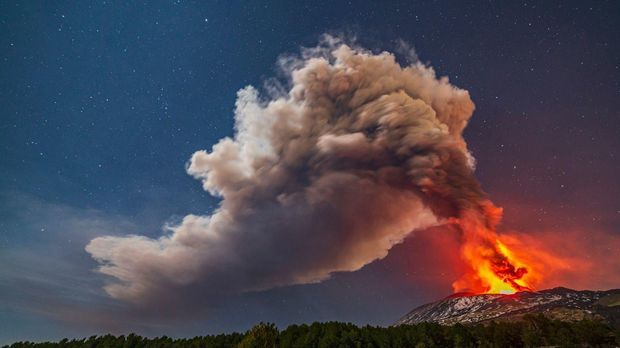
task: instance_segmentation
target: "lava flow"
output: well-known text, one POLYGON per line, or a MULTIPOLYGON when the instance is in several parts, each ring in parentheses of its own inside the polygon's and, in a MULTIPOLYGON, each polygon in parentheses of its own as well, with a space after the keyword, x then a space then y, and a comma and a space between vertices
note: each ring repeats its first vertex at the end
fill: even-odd
POLYGON ((486 241, 482 243, 471 244, 467 242, 463 247, 463 257, 469 263, 470 272, 457 281, 453 285, 455 291, 460 292, 465 290, 470 292, 479 293, 499 293, 508 294, 523 291, 529 291, 533 290, 531 285, 527 282, 527 276, 532 272, 531 268, 519 261, 508 248, 498 238, 494 241, 486 241))
POLYGON ((495 216, 491 217, 483 215, 473 214, 459 220, 458 224, 463 231, 464 243, 461 249, 462 257, 466 263, 467 273, 453 283, 454 292, 470 292, 479 294, 486 293, 494 293, 511 294, 516 292, 533 290, 533 281, 536 277, 535 270, 522 259, 502 241, 502 237, 495 232, 495 226, 501 217, 501 208, 497 208, 491 205, 489 208, 495 211, 495 216), (496 221, 490 223, 487 221, 496 221))

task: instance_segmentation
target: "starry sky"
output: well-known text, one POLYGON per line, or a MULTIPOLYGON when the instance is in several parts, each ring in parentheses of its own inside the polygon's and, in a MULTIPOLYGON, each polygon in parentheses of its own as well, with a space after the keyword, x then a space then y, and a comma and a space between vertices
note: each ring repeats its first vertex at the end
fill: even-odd
POLYGON ((83 247, 96 236, 135 234, 158 237, 164 225, 178 223, 184 215, 213 212, 219 202, 184 171, 192 152, 209 148, 220 139, 233 134, 233 111, 237 91, 247 85, 261 86, 264 80, 276 75, 275 63, 280 55, 315 45, 322 33, 346 33, 371 50, 393 50, 401 39, 411 44, 419 57, 452 83, 469 91, 477 108, 464 136, 477 161, 476 175, 495 203, 505 208, 505 228, 529 231, 597 231, 613 236, 620 236, 620 160, 620 2, 503 2, 372 2, 368 1, 254 2, 222 1, 202 2, 0 2, 0 304, 0 343, 134 331, 147 335, 182 336, 242 330, 261 320, 284 326, 293 323, 332 320, 387 326, 413 307, 451 292, 450 284, 458 276, 452 239, 438 240, 420 232, 393 249, 389 256, 356 272, 337 275, 319 284, 293 286, 234 296, 210 310, 207 316, 185 320, 158 320, 130 319, 114 327, 93 313, 124 306, 103 293, 104 276, 92 271, 97 266, 83 247))

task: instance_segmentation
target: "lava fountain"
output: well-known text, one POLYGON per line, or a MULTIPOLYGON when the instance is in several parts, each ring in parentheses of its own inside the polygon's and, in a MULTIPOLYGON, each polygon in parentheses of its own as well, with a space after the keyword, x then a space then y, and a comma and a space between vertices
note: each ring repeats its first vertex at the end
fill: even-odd
POLYGON ((462 231, 464 240, 461 249, 461 255, 466 264, 466 273, 459 279, 453 283, 454 292, 493 293, 511 294, 522 291, 533 291, 535 282, 538 277, 536 266, 527 263, 521 256, 522 250, 518 253, 513 250, 502 240, 502 236, 497 233, 495 228, 501 217, 502 209, 487 201, 484 206, 483 213, 473 212, 466 212, 461 219, 454 221, 462 231))

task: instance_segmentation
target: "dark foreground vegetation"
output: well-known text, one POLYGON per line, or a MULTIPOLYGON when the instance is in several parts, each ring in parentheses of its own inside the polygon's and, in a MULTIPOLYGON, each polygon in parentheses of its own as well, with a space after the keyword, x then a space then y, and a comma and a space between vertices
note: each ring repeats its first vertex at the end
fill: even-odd
POLYGON ((462 325, 444 326, 437 324, 426 323, 385 328, 368 326, 358 327, 352 324, 335 322, 315 323, 308 325, 292 325, 281 331, 272 324, 258 324, 244 334, 238 333, 204 336, 187 339, 173 339, 165 336, 151 339, 135 335, 121 336, 104 335, 78 340, 65 339, 59 342, 46 342, 42 343, 20 342, 7 346, 12 348, 31 347, 41 348, 54 347, 130 348, 147 347, 222 347, 258 347, 262 348, 309 347, 447 347, 531 347, 548 346, 571 347, 612 347, 620 345, 619 332, 606 324, 601 322, 588 320, 570 323, 548 319, 541 315, 524 317, 523 321, 513 322, 493 323, 485 325, 462 325))

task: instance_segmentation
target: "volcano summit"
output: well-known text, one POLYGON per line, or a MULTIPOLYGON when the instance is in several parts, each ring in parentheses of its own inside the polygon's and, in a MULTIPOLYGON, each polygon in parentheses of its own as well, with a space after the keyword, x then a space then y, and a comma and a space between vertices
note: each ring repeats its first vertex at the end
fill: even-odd
POLYGON ((493 321, 512 321, 521 319, 525 314, 542 314, 549 318, 567 321, 573 321, 587 319, 602 320, 616 327, 620 327, 620 289, 615 289, 604 291, 579 291, 560 287, 534 292, 526 291, 513 294, 488 294, 474 295, 463 293, 451 295, 439 301, 423 305, 413 310, 397 321, 395 325, 408 324, 415 324, 423 322, 433 322, 446 325, 460 323, 464 324, 483 323, 493 321))

